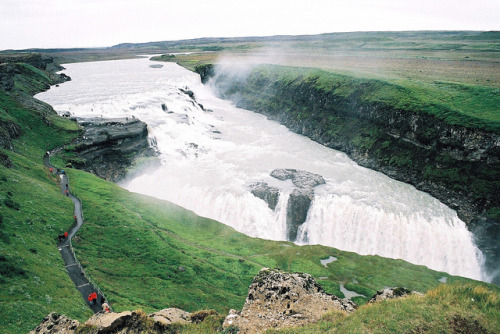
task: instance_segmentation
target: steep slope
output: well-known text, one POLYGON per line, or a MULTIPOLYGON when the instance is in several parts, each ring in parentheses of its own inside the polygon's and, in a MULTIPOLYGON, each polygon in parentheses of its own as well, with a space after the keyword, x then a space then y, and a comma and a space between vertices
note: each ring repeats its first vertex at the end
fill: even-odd
MULTIPOLYGON (((65 312, 69 316, 81 319, 91 314, 66 274, 64 266, 56 247, 56 237, 72 225, 73 206, 69 199, 61 198, 55 177, 51 177, 43 165, 42 159, 47 149, 57 147, 66 143, 78 135, 78 127, 72 122, 62 119, 48 106, 31 98, 29 94, 13 86, 10 91, 0 90, 0 117, 3 129, 12 129, 1 133, 4 145, 0 150, 2 161, 0 173, 0 293, 3 297, 0 303, 0 333, 18 333, 27 332, 34 326, 50 311, 65 312)), ((14 81, 32 82, 33 86, 44 87, 51 83, 46 74, 28 64, 18 64, 25 72, 15 74, 14 81)))
MULTIPOLYGON (((318 278, 328 292, 344 298, 341 285, 367 297, 356 297, 356 302, 363 303, 376 291, 386 286, 405 286, 414 290, 425 291, 438 285, 444 277, 449 283, 470 281, 397 260, 386 259, 376 256, 362 256, 322 246, 299 246, 285 242, 273 242, 247 237, 220 223, 200 217, 173 204, 128 192, 111 183, 85 172, 69 169, 72 191, 83 201, 84 224, 73 243, 80 261, 86 268, 86 272, 99 284, 117 311, 139 308, 150 311, 171 307, 179 307, 191 311, 206 308, 213 308, 222 311, 242 306, 252 277, 263 267, 279 267, 286 270, 306 272, 318 278), (335 257, 336 261, 324 266, 319 260, 335 257)), ((31 98, 23 87, 46 87, 47 77, 30 65, 20 65, 29 71, 17 74, 20 81, 34 83, 0 92, 0 116, 7 128, 15 128, 8 140, 11 146, 1 149, 3 167, 0 171, 1 196, 0 243, 0 293, 5 296, 0 303, 0 333, 25 333, 34 328, 51 310, 83 321, 91 313, 74 287, 66 272, 56 246, 56 236, 73 224, 73 208, 70 199, 60 196, 57 182, 43 166, 43 157, 46 151, 70 142, 81 132, 75 123, 57 116, 49 106, 31 98)), ((60 157, 51 161, 61 167, 67 163, 60 157)))

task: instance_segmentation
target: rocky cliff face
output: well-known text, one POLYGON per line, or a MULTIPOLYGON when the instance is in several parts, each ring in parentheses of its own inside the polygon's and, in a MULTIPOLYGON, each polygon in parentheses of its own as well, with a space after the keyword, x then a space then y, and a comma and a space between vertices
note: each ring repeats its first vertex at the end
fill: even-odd
MULTIPOLYGON (((230 310, 222 325, 224 333, 261 333, 272 328, 276 329, 301 326, 318 321, 326 312, 337 311, 348 314, 354 312, 358 305, 347 299, 342 299, 324 292, 322 288, 311 275, 303 273, 289 273, 276 269, 263 268, 258 274, 250 285, 246 301, 241 311, 230 310)), ((96 334, 113 333, 117 334, 164 333, 184 332, 181 325, 202 323, 211 317, 218 322, 217 329, 209 332, 221 331, 220 324, 223 318, 213 310, 205 310, 191 313, 175 308, 169 308, 147 315, 141 311, 128 311, 117 313, 108 313, 100 312, 95 314, 83 324, 62 315, 51 313, 29 334, 68 334, 81 333, 96 334)), ((396 287, 378 291, 369 303, 374 303, 385 299, 400 298, 412 294, 422 295, 417 292, 412 292, 404 288, 396 287)), ((194 333, 204 332, 198 328, 191 327, 194 333)))
POLYGON ((104 119, 96 118, 92 119, 79 119, 78 122, 84 129, 84 134, 75 143, 74 149, 79 158, 70 160, 74 167, 91 172, 104 179, 115 182, 119 181, 125 176, 127 168, 132 164, 133 160, 139 157, 150 157, 155 155, 155 150, 149 146, 148 137, 147 124, 135 118, 111 119, 104 119))

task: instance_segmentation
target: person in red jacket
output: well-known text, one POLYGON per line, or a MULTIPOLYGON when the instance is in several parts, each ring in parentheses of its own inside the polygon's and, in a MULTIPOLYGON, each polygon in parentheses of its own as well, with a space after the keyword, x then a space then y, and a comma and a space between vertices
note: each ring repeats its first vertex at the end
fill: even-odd
POLYGON ((93 293, 91 293, 90 295, 89 293, 88 300, 91 306, 92 305, 93 305, 94 300, 93 297, 93 293))
POLYGON ((64 232, 64 238, 67 238, 68 236, 68 232, 64 232))

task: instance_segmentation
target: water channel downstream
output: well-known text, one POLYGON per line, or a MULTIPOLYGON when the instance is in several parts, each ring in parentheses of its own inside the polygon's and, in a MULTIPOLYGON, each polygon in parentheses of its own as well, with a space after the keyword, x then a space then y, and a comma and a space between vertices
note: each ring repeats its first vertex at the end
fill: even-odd
POLYGON ((151 64, 161 64, 144 59, 68 64, 64 73, 72 77, 71 81, 35 96, 51 105, 60 113, 68 111, 77 117, 136 117, 147 123, 151 142, 155 143, 160 153, 161 165, 144 171, 123 182, 121 186, 130 190, 173 202, 206 217, 215 219, 251 236, 274 240, 286 240, 286 204, 293 187, 291 181, 280 181, 270 176, 271 171, 278 168, 293 168, 322 175, 326 183, 315 188, 315 194, 306 221, 299 230, 297 243, 321 244, 361 254, 377 254, 385 257, 398 258, 452 274, 481 280, 482 255, 473 242, 473 237, 456 213, 428 194, 418 191, 414 187, 391 179, 382 174, 359 166, 341 152, 326 148, 304 137, 291 132, 281 125, 253 112, 236 108, 229 102, 217 98, 210 88, 201 84, 199 76, 173 63, 161 63, 162 68, 151 68, 151 64), (247 187, 254 182, 265 182, 280 189, 279 201, 274 211, 264 201, 254 196, 247 187), (179 89, 192 91, 197 102, 179 89))

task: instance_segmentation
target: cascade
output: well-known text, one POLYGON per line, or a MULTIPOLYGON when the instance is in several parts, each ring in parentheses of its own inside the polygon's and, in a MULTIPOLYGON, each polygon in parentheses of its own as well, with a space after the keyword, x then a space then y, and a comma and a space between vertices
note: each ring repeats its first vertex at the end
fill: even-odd
POLYGON ((230 102, 216 98, 210 88, 201 84, 199 76, 172 63, 164 63, 162 68, 151 68, 148 58, 101 62, 68 64, 65 71, 73 80, 36 96, 51 105, 60 113, 67 112, 79 117, 136 117, 147 123, 151 141, 160 153, 161 163, 134 175, 120 184, 126 189, 174 202, 203 216, 215 219, 251 236, 275 240, 287 240, 287 204, 295 188, 292 180, 278 180, 270 175, 275 169, 295 169, 321 175, 326 183, 314 186, 314 195, 304 223, 298 227, 296 243, 321 244, 363 254, 376 254, 387 257, 398 258, 452 274, 481 279, 482 255, 474 244, 472 235, 453 211, 435 199, 411 186, 391 179, 382 174, 359 166, 342 153, 322 146, 304 137, 291 132, 283 126, 251 111, 235 108, 230 102), (275 209, 250 192, 251 184, 262 182, 280 190, 275 209))

